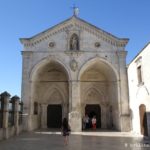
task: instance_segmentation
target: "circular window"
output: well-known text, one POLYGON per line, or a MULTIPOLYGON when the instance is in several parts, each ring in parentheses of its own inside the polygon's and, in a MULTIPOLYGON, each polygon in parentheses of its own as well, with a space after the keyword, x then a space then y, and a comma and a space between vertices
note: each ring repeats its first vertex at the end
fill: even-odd
POLYGON ((100 42, 96 42, 95 44, 95 48, 96 46, 97 48, 101 46, 100 42))
POLYGON ((54 42, 50 42, 49 45, 50 48, 52 48, 56 45, 55 44, 54 42))

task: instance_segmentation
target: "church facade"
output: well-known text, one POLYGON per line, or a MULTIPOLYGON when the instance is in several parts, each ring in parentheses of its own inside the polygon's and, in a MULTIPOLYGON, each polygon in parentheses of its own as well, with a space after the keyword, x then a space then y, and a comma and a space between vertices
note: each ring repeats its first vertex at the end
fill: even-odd
POLYGON ((67 117, 71 126, 72 131, 82 131, 82 119, 86 113, 90 118, 96 115, 97 123, 97 128, 108 129, 113 129, 124 132, 125 131, 130 131, 130 124, 131 126, 130 118, 129 103, 128 86, 126 64, 126 52, 125 47, 129 39, 116 37, 89 23, 81 19, 74 15, 70 18, 49 29, 30 38, 21 38, 20 40, 24 47, 22 53, 23 64, 22 79, 22 100, 24 104, 24 130, 33 130, 39 128, 60 128, 63 117, 67 117))

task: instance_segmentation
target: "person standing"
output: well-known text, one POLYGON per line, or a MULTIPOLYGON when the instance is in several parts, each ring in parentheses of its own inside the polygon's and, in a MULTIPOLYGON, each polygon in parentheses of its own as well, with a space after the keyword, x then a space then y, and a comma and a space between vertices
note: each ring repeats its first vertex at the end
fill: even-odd
POLYGON ((90 119, 89 121, 89 116, 86 114, 84 118, 84 121, 85 129, 88 129, 89 127, 89 123, 90 119))
POLYGON ((69 133, 71 130, 70 131, 70 126, 67 119, 68 118, 64 118, 62 124, 62 134, 64 138, 64 144, 67 145, 68 145, 68 139, 69 133))
POLYGON ((92 128, 95 129, 96 129, 96 125, 97 119, 96 121, 96 116, 93 116, 92 121, 92 128))

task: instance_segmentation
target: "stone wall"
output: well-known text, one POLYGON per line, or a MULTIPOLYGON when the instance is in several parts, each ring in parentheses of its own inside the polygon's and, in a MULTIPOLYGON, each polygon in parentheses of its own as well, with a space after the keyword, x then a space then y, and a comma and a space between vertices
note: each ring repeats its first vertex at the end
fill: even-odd
POLYGON ((132 61, 129 65, 128 70, 129 92, 130 90, 130 107, 132 123, 132 129, 134 133, 141 134, 140 111, 140 106, 142 106, 142 105, 146 108, 147 118, 148 135, 150 136, 150 121, 149 117, 150 111, 150 68, 149 70, 150 63, 149 58, 150 60, 150 44, 148 43, 140 52, 132 61), (138 68, 141 67, 141 71, 140 69, 141 75, 141 81, 139 81, 138 76, 138 68))
POLYGON ((23 111, 23 105, 20 101, 20 98, 18 96, 14 96, 10 98, 11 95, 9 93, 5 92, 4 92, 0 94, 0 140, 5 139, 7 139, 12 136, 17 135, 22 131, 22 125, 23 117, 22 119, 23 111))

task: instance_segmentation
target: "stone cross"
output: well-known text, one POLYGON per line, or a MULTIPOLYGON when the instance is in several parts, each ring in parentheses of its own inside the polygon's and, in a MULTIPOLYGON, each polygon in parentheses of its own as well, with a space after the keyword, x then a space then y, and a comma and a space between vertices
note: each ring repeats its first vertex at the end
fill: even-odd
POLYGON ((79 8, 74 5, 72 8, 73 8, 73 14, 76 18, 79 14, 79 8))

